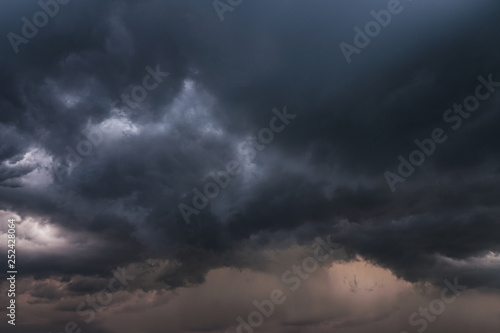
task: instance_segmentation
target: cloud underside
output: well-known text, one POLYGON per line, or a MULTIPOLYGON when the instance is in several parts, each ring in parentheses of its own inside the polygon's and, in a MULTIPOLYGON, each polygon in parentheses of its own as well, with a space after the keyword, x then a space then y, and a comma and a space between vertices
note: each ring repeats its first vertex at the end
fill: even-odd
MULTIPOLYGON (((401 2, 404 8, 348 65, 339 46, 340 42, 354 43, 354 25, 362 28, 372 18, 369 11, 387 8, 387 1, 347 5, 347 1, 311 4, 299 1, 242 3, 220 21, 210 1, 138 1, 76 2, 61 6, 59 13, 15 54, 7 39, 0 54, 0 217, 18 216, 18 241, 27 285, 25 300, 42 299, 40 306, 59 303, 62 294, 77 298, 100 290, 118 266, 145 272, 123 295, 124 304, 137 297, 142 302, 168 302, 166 294, 219 282, 212 274, 221 274, 220 281, 237 281, 241 276, 224 276, 239 270, 276 277, 288 268, 268 254, 311 245, 316 237, 329 235, 345 249, 345 265, 356 264, 356 258, 390 273, 394 285, 408 283, 442 285, 442 280, 458 277, 472 289, 498 290, 500 269, 499 145, 500 92, 495 91, 454 130, 442 117, 446 111, 475 93, 479 76, 500 81, 498 3, 494 1, 401 2), (383 174, 389 171, 397 175, 400 155, 406 158, 418 147, 414 141, 431 138, 434 128, 442 128, 448 138, 392 192, 383 174), (232 161, 239 162, 241 170, 203 209, 196 209, 192 198, 232 161), (145 75, 158 66, 168 74, 135 108, 122 101, 122 95, 143 84, 145 75), (246 144, 258 135, 283 108, 296 116, 262 148, 246 144), (68 160, 68 147, 75 152, 87 138, 85 133, 95 133, 90 153, 79 160, 68 160), (183 202, 197 211, 187 224, 178 206, 183 202)), ((40 10, 35 4, 5 3, 0 6, 20 14, 1 23, 5 30, 21 33, 21 17, 40 10)), ((318 310, 304 316, 303 321, 328 322, 324 328, 357 326, 358 317, 341 316, 342 321, 318 310)), ((228 322, 208 320, 191 328, 217 332, 228 322)), ((369 317, 381 330, 393 304, 369 317)), ((290 323, 280 321, 289 331, 301 326, 298 314, 290 323)), ((121 329, 116 316, 103 332, 121 329)), ((0 226, 3 237, 8 227, 0 226)))

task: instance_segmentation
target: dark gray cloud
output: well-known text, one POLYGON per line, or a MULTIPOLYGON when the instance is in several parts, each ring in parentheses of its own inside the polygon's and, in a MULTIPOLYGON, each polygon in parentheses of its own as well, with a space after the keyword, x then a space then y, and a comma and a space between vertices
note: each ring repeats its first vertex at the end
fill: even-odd
MULTIPOLYGON (((60 12, 16 53, 6 37, 0 45, 0 208, 60 230, 53 239, 70 239, 64 249, 79 248, 78 258, 49 250, 31 254, 24 259, 23 272, 38 279, 51 277, 69 282, 67 293, 84 294, 101 287, 100 279, 110 278, 112 269, 156 258, 170 262, 154 279, 138 279, 137 289, 172 288, 201 284, 211 269, 225 267, 263 271, 269 268, 261 251, 279 248, 287 238, 306 245, 319 235, 333 232, 352 260, 357 254, 410 282, 428 281, 438 284, 446 277, 460 275, 469 286, 498 288, 499 261, 485 262, 485 258, 500 251, 498 239, 499 149, 500 94, 496 92, 454 132, 443 120, 443 112, 474 92, 479 75, 500 81, 498 17, 500 7, 497 1, 401 1, 404 8, 348 65, 338 45, 343 41, 353 43, 355 25, 362 27, 371 19, 370 11, 387 8, 387 1, 354 4, 347 1, 245 1, 220 22, 210 1, 73 1, 60 7, 60 12), (269 125, 273 108, 283 109, 298 116, 232 180, 229 186, 186 225, 178 209, 180 203, 192 204, 193 188, 203 189, 211 172, 223 171, 229 161, 244 159, 240 144, 269 125), (413 141, 428 138, 435 127, 444 128, 449 138, 392 194, 384 178, 384 171, 396 172, 399 154, 407 157, 416 147, 413 141), (111 103, 142 83, 148 67, 158 67, 169 74, 135 109, 111 103), (83 131, 108 128, 90 155, 63 171, 61 182, 53 172, 53 167, 66 164, 67 146, 76 149, 85 138, 83 131)), ((3 1, 0 5, 2 31, 21 34, 22 16, 30 17, 40 9, 36 2, 3 1)), ((30 292, 33 297, 50 300, 60 297, 59 291, 40 283, 30 292)))

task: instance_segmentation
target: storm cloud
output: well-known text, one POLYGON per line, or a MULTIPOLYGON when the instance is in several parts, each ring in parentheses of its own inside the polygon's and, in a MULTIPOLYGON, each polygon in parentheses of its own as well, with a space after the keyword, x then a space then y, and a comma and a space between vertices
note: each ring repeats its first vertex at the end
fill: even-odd
MULTIPOLYGON (((221 310, 212 309, 205 300, 193 311, 199 315, 190 320, 185 308, 201 297, 211 300, 210 289, 224 294, 224 284, 246 285, 239 280, 252 275, 251 290, 264 297, 267 283, 276 283, 286 269, 308 251, 318 236, 329 235, 343 247, 344 256, 324 263, 314 283, 341 281, 342 276, 326 277, 335 265, 361 271, 360 260, 402 292, 386 304, 381 295, 372 305, 383 304, 377 314, 333 305, 331 312, 320 307, 300 313, 287 307, 262 331, 312 332, 321 322, 348 329, 347 333, 379 332, 413 302, 442 288, 442 280, 457 278, 470 289, 470 303, 497 302, 500 285, 500 210, 499 123, 500 91, 499 3, 493 0, 467 1, 400 1, 401 11, 359 52, 352 54, 348 63, 340 45, 344 42, 356 46, 356 36, 390 1, 244 1, 219 15, 212 1, 148 0, 42 2, 5 0, 0 3, 4 41, 0 45, 0 215, 5 221, 0 227, 4 240, 8 218, 18 218, 18 260, 25 313, 42 310, 52 320, 19 322, 18 332, 34 332, 41 328, 61 331, 83 297, 104 289, 118 267, 126 267, 136 278, 129 286, 112 297, 119 302, 101 314, 93 332, 123 332, 118 313, 139 315, 146 308, 183 313, 169 330, 224 332, 237 324, 230 295, 221 296, 221 310), (398 173, 402 156, 405 160, 439 127, 447 138, 407 177, 398 173), (218 172, 224 171, 232 160, 241 168, 203 210, 193 206, 193 199, 218 172), (479 83, 489 95, 475 111, 461 114, 457 130, 443 115, 476 91, 479 83), (31 39, 24 36, 26 21, 33 22, 43 3, 58 7, 31 39), (260 134, 278 112, 296 115, 296 119, 275 121, 286 126, 264 145, 260 134), (433 292, 407 300, 409 289, 424 285, 433 292), (196 210, 187 224, 179 207, 183 203, 196 210), (387 171, 401 178, 392 191, 385 176, 387 171), (28 40, 13 44, 10 32, 28 40), (202 314, 203 306, 216 317, 212 320, 202 314)), ((302 308, 312 299, 328 308, 334 300, 318 301, 319 286, 311 286, 292 296, 302 308)), ((461 332, 462 327, 447 319, 433 327, 443 332, 461 332)), ((244 311, 254 298, 244 291, 235 309, 244 311)), ((161 332, 161 320, 152 314, 148 332, 161 332)), ((488 318, 483 327, 498 327, 500 317, 488 318)), ((404 314, 395 326, 408 329, 404 314)), ((232 297, 239 300, 236 286, 232 297)))

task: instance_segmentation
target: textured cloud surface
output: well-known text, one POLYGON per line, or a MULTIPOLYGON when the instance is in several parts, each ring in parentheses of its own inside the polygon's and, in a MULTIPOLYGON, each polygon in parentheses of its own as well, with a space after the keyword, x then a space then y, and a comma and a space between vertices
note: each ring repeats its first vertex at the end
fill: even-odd
MULTIPOLYGON (((308 256, 317 237, 328 236, 342 247, 342 255, 326 260, 297 291, 284 293, 288 300, 258 329, 264 332, 325 332, 337 329, 352 333, 413 330, 407 317, 440 295, 445 279, 467 285, 467 291, 427 328, 427 332, 496 332, 500 324, 500 205, 499 127, 500 121, 499 3, 493 0, 389 1, 247 1, 148 0, 41 2, 4 0, 0 2, 1 28, 5 37, 0 46, 0 216, 1 249, 6 253, 7 218, 17 218, 18 322, 13 332, 63 331, 66 322, 75 321, 85 332, 235 332, 239 316, 246 318, 255 308, 252 301, 268 299, 272 289, 283 288, 282 274, 308 256), (113 302, 99 310, 89 324, 75 309, 90 296, 106 288, 120 268, 135 276, 122 290, 112 292, 113 302), (398 9, 377 33, 364 30, 367 23, 398 2, 398 9), (43 6, 49 13, 46 24, 36 24, 43 6), (341 46, 343 42, 358 50, 346 57, 341 46)), ((8 284, 2 282, 3 305, 8 284)))

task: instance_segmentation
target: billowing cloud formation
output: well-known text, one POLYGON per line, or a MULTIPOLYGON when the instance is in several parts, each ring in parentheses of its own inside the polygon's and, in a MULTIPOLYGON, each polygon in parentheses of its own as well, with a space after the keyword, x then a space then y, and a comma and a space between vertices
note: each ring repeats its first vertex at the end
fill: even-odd
MULTIPOLYGON (((64 5, 25 43, 12 44, 6 36, 0 47, 0 137, 0 208, 4 219, 19 216, 19 260, 25 278, 33 280, 25 292, 44 302, 58 301, 64 293, 76 297, 101 290, 117 267, 135 267, 137 279, 128 292, 146 293, 202 285, 210 271, 247 268, 259 274, 280 274, 266 251, 287 251, 292 247, 309 245, 319 235, 329 234, 344 247, 348 260, 358 256, 408 282, 441 284, 443 279, 457 276, 471 288, 499 290, 499 246, 498 233, 500 177, 498 160, 500 81, 498 4, 495 0, 467 1, 401 1, 402 11, 347 63, 339 43, 355 44, 357 31, 374 17, 369 11, 387 9, 388 0, 356 5, 348 1, 245 1, 225 14, 221 23, 212 2, 143 0, 101 1, 72 1, 64 5), (196 208, 193 200, 199 191, 206 194, 206 185, 233 160, 239 163, 241 169, 206 207, 196 208), (436 147, 409 175, 402 175, 399 156, 408 161, 420 142, 427 140, 438 127, 448 139, 436 147), (296 118, 275 122, 285 127, 264 145, 262 132, 284 108, 296 118), (454 111, 467 97, 476 94, 478 83, 485 98, 476 111, 454 111), (183 203, 195 210, 187 224, 178 206, 183 203), (400 179, 390 188, 385 175, 387 170, 400 179)), ((23 24, 42 8, 35 2, 4 1, 0 5, 2 31, 23 36, 23 24)), ((222 320, 205 330, 232 326, 222 320)), ((292 318, 284 327, 300 325, 292 318)))

